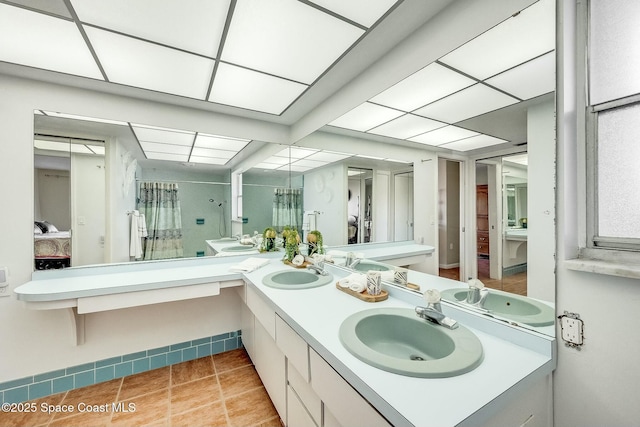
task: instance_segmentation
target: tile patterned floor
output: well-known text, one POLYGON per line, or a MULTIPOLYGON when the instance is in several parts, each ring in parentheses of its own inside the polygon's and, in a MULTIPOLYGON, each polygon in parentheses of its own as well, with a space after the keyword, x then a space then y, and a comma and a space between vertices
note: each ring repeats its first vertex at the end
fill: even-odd
POLYGON ((34 400, 36 412, 15 414, 0 413, 0 427, 24 426, 61 427, 86 426, 199 426, 234 426, 283 427, 280 419, 257 373, 244 349, 239 349, 178 364, 34 400), (48 413, 40 410, 43 405, 72 405, 77 410, 73 413, 48 413), (82 405, 105 405, 109 410, 105 412, 78 412, 82 405), (135 407, 135 412, 111 411, 112 403, 120 404, 124 408, 135 407))
MULTIPOLYGON (((478 267, 478 278, 484 283, 486 287, 525 296, 527 295, 527 273, 525 272, 503 277, 503 280, 492 279, 489 277, 488 268, 488 263, 483 260, 479 260, 478 267)), ((439 269, 439 276, 448 278, 460 281, 460 275, 459 268, 453 268, 449 269, 439 269)))

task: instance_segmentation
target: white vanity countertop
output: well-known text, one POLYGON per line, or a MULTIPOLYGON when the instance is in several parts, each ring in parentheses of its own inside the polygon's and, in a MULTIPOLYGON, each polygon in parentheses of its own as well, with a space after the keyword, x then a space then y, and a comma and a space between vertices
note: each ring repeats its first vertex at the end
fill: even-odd
MULTIPOLYGON (((278 314, 286 321, 324 358, 389 420, 395 425, 420 425, 455 426, 471 416, 501 394, 532 374, 543 376, 549 374, 553 368, 553 362, 549 354, 543 354, 502 339, 477 329, 468 323, 464 325, 474 332, 481 341, 484 349, 484 359, 481 365, 471 372, 451 378, 434 379, 414 378, 390 373, 370 366, 350 354, 340 343, 338 330, 341 324, 349 315, 362 310, 384 307, 406 307, 412 309, 416 306, 393 297, 374 304, 361 301, 336 289, 335 284, 339 277, 348 273, 330 269, 334 274, 334 283, 322 287, 300 290, 284 290, 267 287, 262 284, 262 277, 272 272, 289 268, 275 260, 268 265, 246 275, 250 286, 255 286, 275 307, 278 314)), ((419 281, 427 278, 429 287, 443 289, 451 286, 451 281, 422 273, 422 278, 414 277, 419 281)), ((511 328, 506 325, 497 327, 511 328)))
MULTIPOLYGON (((274 259, 282 259, 283 251, 262 253, 250 251, 234 256, 198 258, 168 261, 132 263, 96 266, 84 268, 43 271, 34 272, 32 280, 13 289, 19 300, 31 302, 42 302, 139 291, 192 285, 220 281, 229 281, 243 278, 241 273, 229 271, 233 267, 247 257, 262 257, 274 259)), ((391 242, 367 245, 358 245, 358 251, 364 253, 367 258, 372 258, 388 247, 389 256, 398 258, 433 251, 433 247, 407 242, 391 242)), ((237 245, 239 242, 223 242, 224 245, 237 245)))

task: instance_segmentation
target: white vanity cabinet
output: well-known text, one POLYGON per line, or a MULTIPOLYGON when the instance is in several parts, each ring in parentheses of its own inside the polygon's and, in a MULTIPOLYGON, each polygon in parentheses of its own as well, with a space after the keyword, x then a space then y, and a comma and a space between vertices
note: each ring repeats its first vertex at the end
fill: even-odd
POLYGON ((303 426, 316 427, 365 426, 369 427, 390 426, 388 422, 362 397, 325 361, 308 344, 295 330, 276 314, 274 309, 251 287, 246 286, 246 304, 242 312, 242 331, 243 343, 255 366, 257 371, 279 414, 285 425, 293 427, 303 426))

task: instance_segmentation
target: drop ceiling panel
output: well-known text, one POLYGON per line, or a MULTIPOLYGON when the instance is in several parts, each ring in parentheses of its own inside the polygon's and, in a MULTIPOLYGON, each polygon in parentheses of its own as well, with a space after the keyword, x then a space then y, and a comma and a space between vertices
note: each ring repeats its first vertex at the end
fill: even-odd
POLYGON ((460 151, 467 151, 486 147, 499 144, 506 143, 507 141, 487 135, 481 134, 479 135, 442 145, 441 147, 444 148, 460 151))
POLYGON ((377 105, 367 102, 365 102, 337 119, 329 123, 329 125, 360 131, 366 131, 396 118, 404 114, 403 112, 386 107, 377 105))
POLYGON ((218 136, 202 134, 197 134, 194 146, 197 147, 226 150, 239 151, 246 146, 249 142, 248 140, 232 138, 227 138, 218 136))
POLYGON ((198 163, 216 165, 225 165, 228 161, 228 159, 219 158, 205 157, 193 156, 193 154, 190 158, 189 162, 192 163, 198 163))
POLYGON ((145 152, 146 153, 151 152, 172 154, 189 155, 191 150, 191 146, 156 143, 154 142, 140 141, 140 144, 145 152))
POLYGON ((532 60, 487 80, 486 83, 512 94, 521 99, 530 99, 551 92, 555 90, 555 51, 532 60))
POLYGON ((310 160, 315 160, 325 162, 333 162, 345 159, 346 158, 351 157, 351 155, 342 153, 330 152, 326 151, 322 151, 311 155, 306 158, 310 160))
POLYGON ((201 157, 207 157, 223 159, 231 159, 238 152, 225 150, 220 150, 194 147, 192 151, 192 156, 201 157))
POLYGON ((403 80, 371 99, 372 102, 384 105, 404 111, 409 112, 470 86, 476 82, 476 81, 457 72, 436 63, 433 63, 422 69, 403 80))
POLYGON ((441 122, 409 114, 405 115, 400 117, 375 128, 369 131, 371 133, 401 139, 406 139, 447 125, 441 122))
POLYGON ((311 84, 363 34, 363 30, 296 0, 245 0, 237 2, 221 59, 228 62, 307 84, 311 84))
POLYGON ((102 75, 93 58, 89 49, 74 23, 16 7, 0 4, 0 60, 8 62, 102 80, 102 75))
POLYGON ((453 123, 483 114, 518 102, 517 99, 500 92, 482 84, 477 84, 415 111, 415 114, 449 123, 453 123))
POLYGON ((214 65, 213 60, 175 50, 95 28, 84 26, 85 30, 107 75, 108 79, 112 82, 198 99, 205 99, 214 65))
POLYGON ((474 136, 478 135, 478 132, 472 131, 455 126, 448 126, 410 138, 409 139, 410 141, 417 142, 424 144, 436 146, 474 136))
POLYGON ((370 27, 392 7, 396 2, 396 0, 351 0, 347 1, 341 0, 311 0, 312 2, 366 27, 370 27))
POLYGON ((245 69, 228 64, 221 63, 218 67, 209 101, 220 103, 246 109, 274 114, 280 114, 305 90, 307 86, 272 76, 245 69))
POLYGON ((324 162, 311 160, 307 159, 301 159, 303 160, 298 160, 291 164, 294 166, 299 167, 316 168, 328 164, 328 162, 324 162))
POLYGON ((139 141, 143 141, 167 144, 183 145, 191 147, 193 143, 195 133, 191 132, 172 130, 163 128, 149 127, 138 125, 131 125, 139 141))
POLYGON ((145 152, 146 158, 153 160, 164 160, 178 162, 187 162, 189 155, 180 155, 165 153, 145 152))
POLYGON ((443 57, 440 61, 481 80, 485 79, 552 50, 555 48, 555 2, 551 0, 540 0, 517 15, 508 19, 465 44, 443 57))
POLYGON ((229 6, 230 0, 190 0, 188 4, 169 0, 111 0, 107 1, 83 0, 71 0, 72 4, 81 21, 131 35, 211 57, 216 57, 229 6))

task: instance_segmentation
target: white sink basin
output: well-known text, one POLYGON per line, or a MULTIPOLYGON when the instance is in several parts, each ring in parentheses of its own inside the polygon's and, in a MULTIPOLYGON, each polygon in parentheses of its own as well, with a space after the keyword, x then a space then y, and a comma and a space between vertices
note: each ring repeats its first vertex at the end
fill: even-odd
POLYGON ((321 275, 309 270, 297 269, 295 270, 289 270, 279 271, 266 275, 262 281, 265 286, 281 289, 305 289, 323 286, 333 281, 333 277, 329 272, 325 275, 321 275))
POLYGON ((340 339, 345 348, 357 358, 374 367, 401 375, 425 378, 439 378, 457 376, 475 369, 483 361, 483 347, 478 338, 468 329, 461 325, 454 329, 449 329, 443 326, 434 324, 418 317, 412 308, 375 308, 356 313, 345 319, 340 328, 340 339))

